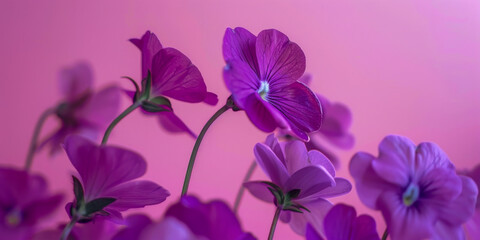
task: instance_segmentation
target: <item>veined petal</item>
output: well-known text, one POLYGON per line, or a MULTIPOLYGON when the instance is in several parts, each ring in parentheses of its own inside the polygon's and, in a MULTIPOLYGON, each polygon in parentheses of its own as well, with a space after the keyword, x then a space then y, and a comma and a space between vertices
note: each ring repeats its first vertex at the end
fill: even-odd
POLYGON ((172 111, 165 111, 163 112, 159 112, 155 114, 158 115, 158 116, 160 124, 168 131, 174 133, 185 132, 187 133, 194 138, 198 137, 197 136, 193 131, 189 129, 187 125, 172 111))
POLYGON ((142 37, 141 39, 130 39, 130 43, 131 41, 141 52, 142 66, 141 71, 142 69, 142 79, 143 79, 148 76, 147 75, 149 70, 151 70, 152 66, 152 61, 155 54, 161 49, 162 49, 162 46, 160 42, 154 33, 149 32, 151 31, 146 31, 146 32, 142 37))
POLYGON ((244 109, 246 113, 250 120, 256 127, 265 132, 270 132, 274 130, 278 127, 283 128, 288 128, 289 124, 282 113, 269 103, 263 100, 258 93, 255 92, 248 96, 245 102, 244 109))
POLYGON ((173 48, 163 48, 153 57, 152 68, 152 95, 157 96, 164 95, 178 100, 192 103, 201 102, 206 98, 206 86, 200 72, 184 54, 173 48))
POLYGON ((266 145, 261 143, 257 143, 254 148, 254 152, 257 162, 262 169, 271 180, 280 187, 283 187, 287 181, 289 177, 288 173, 285 167, 272 150, 266 145))
POLYGON ((258 61, 260 73, 260 79, 268 81, 272 89, 275 88, 281 88, 295 82, 302 76, 305 70, 306 62, 305 56, 302 50, 296 43, 290 42, 286 35, 274 29, 271 29, 260 32, 256 41, 256 53, 258 61))
POLYGON ((107 209, 114 209, 118 211, 121 211, 132 208, 139 208, 143 207, 147 205, 152 205, 160 203, 164 201, 170 195, 169 192, 157 184, 153 182, 149 181, 133 181, 124 183, 107 190, 101 197, 112 197, 117 200, 111 204, 107 206, 107 209))
POLYGON ((224 58, 227 63, 232 60, 240 60, 248 64, 255 74, 259 76, 258 64, 255 50, 256 38, 252 33, 245 29, 240 27, 234 28, 236 29, 227 28, 224 36, 223 43, 223 54, 224 58))
POLYGON ((418 145, 416 149, 416 159, 415 163, 416 175, 421 175, 426 173, 424 172, 428 172, 435 168, 442 168, 454 171, 455 169, 454 165, 451 162, 446 154, 437 144, 429 142, 425 142, 418 145))
POLYGON ((231 92, 236 104, 242 109, 245 109, 245 104, 247 97, 256 92, 257 92, 260 86, 260 82, 257 75, 250 67, 247 63, 236 59, 228 61, 226 66, 224 67, 223 72, 224 80, 227 88, 231 92))

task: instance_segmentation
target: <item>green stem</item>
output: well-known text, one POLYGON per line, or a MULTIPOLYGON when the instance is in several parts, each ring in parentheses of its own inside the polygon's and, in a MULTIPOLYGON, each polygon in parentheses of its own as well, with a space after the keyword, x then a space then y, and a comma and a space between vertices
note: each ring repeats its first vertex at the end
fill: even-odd
POLYGON ((187 169, 186 173, 182 190, 182 196, 187 194, 188 189, 191 176, 195 161, 196 156, 200 145, 202 141, 205 134, 210 126, 218 117, 232 107, 228 103, 224 105, 224 106, 217 111, 207 122, 201 131, 199 136, 197 138, 193 149, 191 155, 187 169))
POLYGON ((382 240, 386 240, 388 235, 388 229, 386 228, 383 234, 382 239, 382 240))
POLYGON ((38 140, 39 135, 42 127, 47 118, 52 114, 55 113, 56 108, 49 108, 44 111, 39 118, 34 129, 34 131, 30 144, 25 163, 25 170, 28 171, 30 170, 33 160, 34 155, 37 148, 38 140))
POLYGON ((237 213, 238 211, 239 206, 245 190, 245 188, 243 185, 243 183, 249 181, 257 165, 255 160, 253 160, 245 176, 239 189, 235 200, 233 209, 234 213, 237 213))
POLYGON ((281 210, 281 208, 279 207, 277 207, 272 223, 270 230, 270 231, 269 235, 268 240, 272 240, 274 235, 275 230, 278 220, 281 210))
POLYGON ((142 101, 141 100, 137 100, 135 103, 130 106, 117 117, 112 122, 108 127, 106 131, 102 140, 102 145, 106 144, 108 140, 110 134, 113 129, 120 121, 134 110, 139 107, 142 103, 142 101))
POLYGON ((62 233, 60 240, 64 240, 68 239, 68 235, 69 236, 71 231, 78 220, 78 219, 77 215, 73 215, 71 220, 65 227, 62 233))

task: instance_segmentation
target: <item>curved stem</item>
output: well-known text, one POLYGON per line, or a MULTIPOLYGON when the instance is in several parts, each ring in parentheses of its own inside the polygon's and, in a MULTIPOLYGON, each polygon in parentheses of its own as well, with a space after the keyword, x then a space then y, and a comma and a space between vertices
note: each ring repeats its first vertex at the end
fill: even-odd
POLYGON ((218 117, 232 107, 227 103, 214 114, 207 122, 201 131, 198 137, 197 138, 193 149, 191 155, 187 169, 186 173, 182 190, 182 196, 187 194, 188 189, 191 176, 195 161, 196 156, 200 145, 202 141, 205 134, 210 126, 218 117))
POLYGON ((382 240, 386 240, 388 235, 388 229, 386 228, 383 234, 382 239, 382 240))
POLYGON ((269 235, 268 240, 272 240, 274 235, 275 230, 278 220, 281 210, 281 208, 279 207, 277 207, 272 223, 270 230, 270 231, 269 235))
POLYGON ((136 101, 135 103, 130 106, 117 117, 112 122, 108 127, 106 131, 102 140, 102 145, 106 144, 108 140, 110 134, 113 129, 120 121, 134 110, 139 107, 142 103, 142 101, 136 101))
POLYGON ((47 118, 52 114, 55 113, 56 108, 47 108, 41 115, 38 120, 34 129, 34 131, 30 144, 25 163, 25 167, 24 167, 26 171, 29 171, 31 167, 33 161, 33 157, 37 148, 38 138, 42 127, 47 118))
POLYGON ((68 239, 68 235, 69 236, 71 231, 78 220, 78 219, 77 215, 73 215, 71 220, 65 227, 62 233, 60 240, 64 240, 68 239))
POLYGON ((245 190, 245 188, 243 185, 243 183, 249 181, 257 165, 256 161, 254 160, 253 160, 245 176, 239 189, 235 200, 233 209, 234 213, 237 213, 238 211, 239 206, 245 190))

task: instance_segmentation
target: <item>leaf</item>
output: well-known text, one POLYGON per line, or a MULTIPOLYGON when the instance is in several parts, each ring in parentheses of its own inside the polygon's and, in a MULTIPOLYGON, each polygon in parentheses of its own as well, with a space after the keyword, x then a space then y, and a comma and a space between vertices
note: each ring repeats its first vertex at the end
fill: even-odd
POLYGON ((73 178, 74 192, 75 198, 77 202, 77 205, 79 205, 84 202, 84 192, 83 187, 80 181, 74 176, 71 177, 73 178))
POLYGON ((86 215, 90 215, 97 212, 102 210, 106 207, 112 203, 116 201, 116 199, 114 198, 104 197, 106 198, 98 198, 91 201, 86 204, 86 215))

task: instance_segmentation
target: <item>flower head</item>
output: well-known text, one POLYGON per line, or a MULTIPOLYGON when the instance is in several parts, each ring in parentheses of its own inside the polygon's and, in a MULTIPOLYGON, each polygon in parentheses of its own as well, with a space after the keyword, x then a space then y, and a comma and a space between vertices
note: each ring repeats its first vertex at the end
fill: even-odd
POLYGON ((417 146, 405 137, 391 135, 384 138, 379 147, 379 156, 375 157, 367 153, 359 152, 352 159, 350 165, 350 171, 356 183, 357 193, 364 204, 373 209, 380 210, 385 218, 392 239, 463 239, 464 235, 461 227, 473 214, 478 190, 473 180, 467 177, 457 175, 454 166, 444 152, 434 143, 422 143, 417 146))
POLYGON ((206 203, 202 203, 196 197, 190 196, 183 196, 179 201, 168 208, 165 214, 164 219, 157 223, 153 222, 148 217, 141 215, 130 216, 127 220, 127 227, 119 232, 113 239, 118 240, 136 239, 143 240, 157 239, 172 240, 180 239, 185 240, 207 239, 212 240, 251 240, 255 239, 252 235, 243 231, 237 218, 230 208, 222 201, 216 200, 206 203))
POLYGON ((57 208, 63 199, 63 195, 52 195, 48 193, 47 183, 44 178, 38 175, 34 175, 22 170, 18 170, 10 168, 0 167, 0 234, 3 239, 29 239, 36 229, 36 225, 40 220, 45 219, 57 208))
POLYGON ((67 211, 73 215, 77 214, 87 221, 93 218, 102 216, 115 221, 121 220, 122 216, 120 212, 132 208, 138 208, 163 202, 170 193, 154 182, 142 180, 134 180, 145 174, 146 170, 146 162, 141 156, 134 152, 122 148, 103 145, 99 146, 79 136, 72 135, 66 138, 65 149, 71 162, 78 172, 82 181, 74 180, 75 201, 67 205, 67 211))
POLYGON ((322 108, 314 93, 305 85, 297 81, 305 71, 305 55, 298 45, 290 41, 286 35, 274 29, 265 30, 255 36, 246 29, 238 27, 234 29, 228 28, 225 33, 223 44, 223 53, 226 64, 224 71, 224 79, 227 87, 231 93, 236 105, 245 111, 251 122, 263 131, 270 132, 278 128, 289 130, 293 134, 303 140, 309 140, 307 133, 315 131, 320 128, 322 117, 322 108))
POLYGON ((170 101, 165 97, 169 97, 177 100, 191 103, 206 102, 207 104, 214 105, 218 102, 217 96, 207 91, 202 75, 196 66, 182 53, 176 49, 172 48, 163 48, 160 42, 154 33, 148 31, 139 39, 131 39, 130 41, 141 50, 142 68, 142 93, 137 86, 137 91, 130 94, 136 102, 141 95, 148 95, 143 101, 142 108, 145 113, 152 112, 159 116, 160 122, 167 131, 174 132, 186 132, 195 137, 195 135, 173 112, 170 101))
POLYGON ((108 87, 97 92, 93 92, 93 74, 90 65, 85 62, 80 62, 72 66, 65 68, 60 71, 59 81, 60 91, 63 96, 63 100, 55 109, 55 113, 61 123, 59 128, 51 135, 40 144, 40 148, 50 144, 50 152, 54 153, 61 149, 61 145, 64 141, 66 136, 73 134, 81 135, 91 139, 97 138, 98 134, 103 132, 109 123, 114 119, 117 114, 120 102, 120 92, 118 88, 114 86, 108 87))
POLYGON ((304 143, 300 141, 290 141, 283 146, 271 134, 267 139, 266 144, 258 143, 254 149, 255 156, 258 164, 271 180, 271 182, 257 181, 246 182, 244 185, 255 197, 267 202, 273 202, 284 210, 280 216, 281 220, 289 223, 293 230, 299 234, 304 235, 307 222, 312 223, 317 231, 321 232, 323 228, 322 224, 323 218, 332 205, 326 198, 342 195, 348 193, 351 189, 351 185, 346 179, 335 177, 335 171, 333 166, 329 160, 321 153, 315 150, 307 151, 304 143), (278 196, 285 198, 289 200, 282 203, 278 201, 279 197, 278 196))

